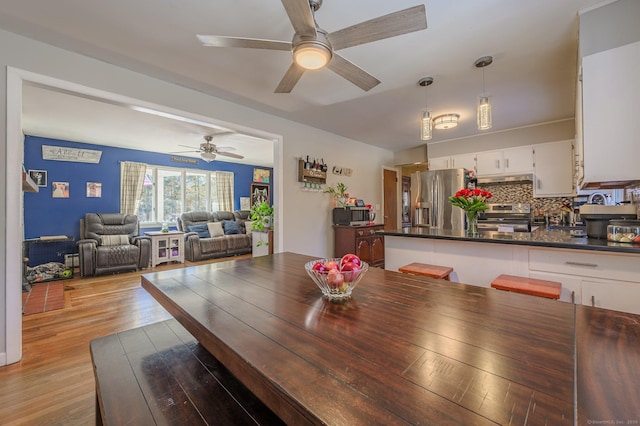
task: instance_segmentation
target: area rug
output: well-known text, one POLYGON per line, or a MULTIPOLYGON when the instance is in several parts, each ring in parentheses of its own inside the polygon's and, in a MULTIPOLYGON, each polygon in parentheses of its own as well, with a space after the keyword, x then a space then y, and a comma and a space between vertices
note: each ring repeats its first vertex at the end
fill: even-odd
POLYGON ((64 308, 64 283, 61 281, 52 281, 54 282, 49 282, 34 284, 30 292, 23 292, 22 296, 23 306, 23 315, 28 315, 56 310, 64 308))

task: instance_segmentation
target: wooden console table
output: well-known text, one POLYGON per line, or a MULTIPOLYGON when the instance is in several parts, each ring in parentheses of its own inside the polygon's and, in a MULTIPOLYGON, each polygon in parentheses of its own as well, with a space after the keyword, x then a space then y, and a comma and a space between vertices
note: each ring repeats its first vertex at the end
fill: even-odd
POLYGON ((371 268, 345 304, 327 303, 302 267, 312 258, 287 252, 274 255, 145 274, 141 284, 210 352, 287 424, 478 424, 538 424, 569 425, 606 420, 639 421, 640 406, 635 390, 640 379, 640 316, 533 297, 371 268))

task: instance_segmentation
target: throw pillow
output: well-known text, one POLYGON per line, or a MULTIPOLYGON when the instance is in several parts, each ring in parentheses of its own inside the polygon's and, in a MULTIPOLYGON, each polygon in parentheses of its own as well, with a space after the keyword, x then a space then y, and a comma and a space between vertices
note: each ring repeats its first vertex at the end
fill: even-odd
POLYGON ((210 234, 206 224, 196 224, 198 225, 194 225, 188 226, 188 230, 192 232, 197 232, 200 238, 209 238, 210 234))
POLYGON ((101 236, 101 245, 106 246, 126 245, 130 243, 128 235, 124 234, 118 234, 116 235, 105 235, 101 236))
POLYGON ((253 221, 245 221, 244 224, 245 228, 245 232, 247 235, 251 235, 252 233, 252 225, 253 221))
POLYGON ((235 234, 239 234, 240 233, 239 224, 238 222, 226 220, 223 220, 223 224, 224 232, 225 235, 235 234))
POLYGON ((208 225, 207 226, 211 237, 217 237, 222 236, 224 235, 224 231, 221 222, 210 222, 206 224, 208 225))

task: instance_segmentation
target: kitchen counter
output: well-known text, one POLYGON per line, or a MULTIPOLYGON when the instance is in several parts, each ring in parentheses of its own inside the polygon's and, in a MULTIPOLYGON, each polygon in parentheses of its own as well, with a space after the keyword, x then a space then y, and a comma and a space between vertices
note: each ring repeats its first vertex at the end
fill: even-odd
POLYGON ((467 236, 464 231, 457 231, 420 227, 414 227, 388 231, 379 231, 375 233, 387 236, 416 238, 439 239, 475 242, 522 245, 557 248, 640 254, 640 245, 636 244, 609 242, 611 241, 581 237, 573 237, 569 230, 555 229, 549 229, 545 227, 540 227, 531 232, 516 232, 512 233, 491 231, 481 232, 476 236, 467 236))

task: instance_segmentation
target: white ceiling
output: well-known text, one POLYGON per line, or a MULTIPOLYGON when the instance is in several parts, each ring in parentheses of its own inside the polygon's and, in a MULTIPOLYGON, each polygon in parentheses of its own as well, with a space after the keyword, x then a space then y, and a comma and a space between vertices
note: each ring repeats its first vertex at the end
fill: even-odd
MULTIPOLYGON (((485 69, 485 87, 493 102, 493 132, 574 117, 579 11, 603 2, 599 0, 326 0, 316 15, 317 23, 329 33, 366 20, 423 3, 426 7, 428 29, 341 50, 340 54, 383 82, 367 93, 327 69, 305 73, 290 94, 273 93, 292 60, 289 52, 247 49, 203 47, 196 38, 196 33, 290 41, 294 31, 281 2, 258 0, 119 0, 101 1, 0 0, 0 28, 179 84, 340 135, 394 151, 424 144, 419 138, 419 116, 427 103, 433 114, 460 113, 460 124, 456 129, 435 131, 431 143, 478 134, 474 109, 482 89, 482 71, 474 67, 474 61, 484 55, 494 56, 494 63, 485 69), (426 89, 416 84, 421 77, 433 76, 435 83, 426 89)), ((82 121, 102 127, 85 126, 87 134, 70 135, 68 139, 127 145, 135 141, 134 148, 162 152, 175 151, 176 144, 197 146, 207 129, 182 126, 167 120, 137 129, 133 124, 147 120, 127 117, 138 112, 113 105, 97 106, 98 102, 31 87, 25 97, 25 124, 46 137, 54 121, 71 130, 67 108, 99 114, 100 121, 83 114, 82 121), (43 102, 56 102, 57 108, 41 108, 43 102), (95 103, 90 109, 86 105, 74 106, 72 101, 95 103), (117 131, 123 129, 137 137, 131 139, 117 131), (116 118, 127 121, 127 126, 114 125, 116 118)), ((240 137, 235 135, 217 145, 235 146, 242 155, 240 137)), ((257 146, 254 137, 244 144, 257 146)))

